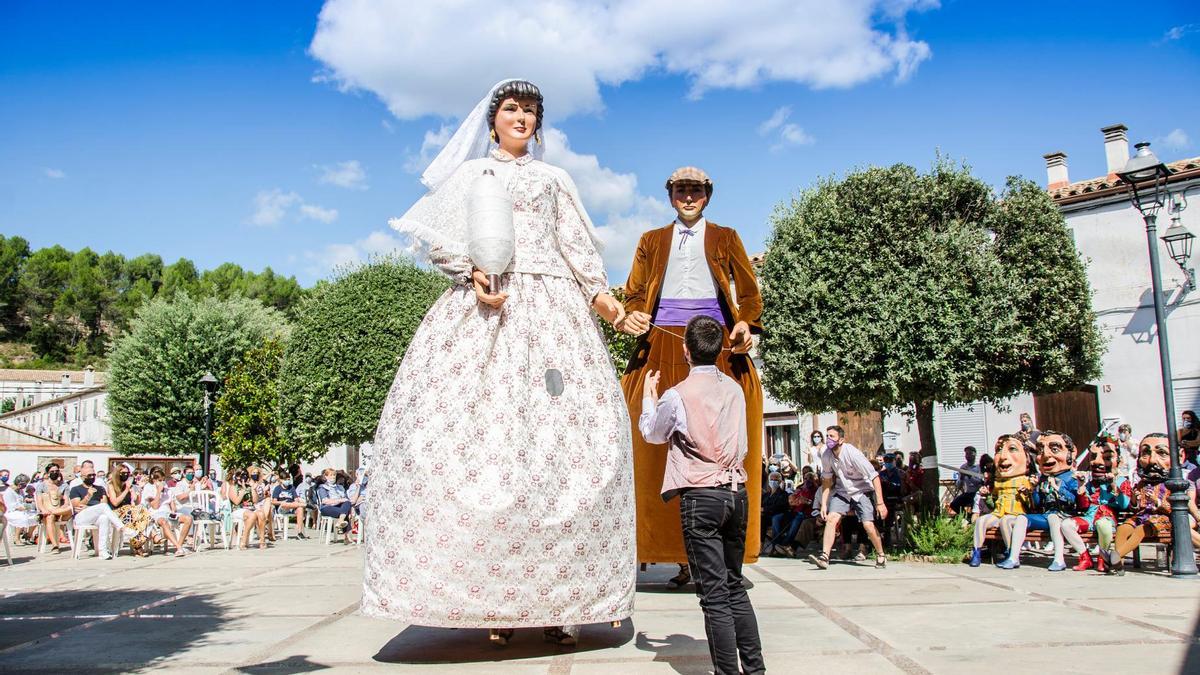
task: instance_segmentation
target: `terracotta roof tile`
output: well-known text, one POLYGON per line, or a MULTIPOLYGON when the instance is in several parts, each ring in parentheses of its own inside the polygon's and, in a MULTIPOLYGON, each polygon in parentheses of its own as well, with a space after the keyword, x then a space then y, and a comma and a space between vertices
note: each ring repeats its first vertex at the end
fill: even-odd
MULTIPOLYGON (((1063 186, 1048 190, 1049 194, 1056 202, 1065 203, 1084 201, 1091 198, 1126 192, 1126 186, 1113 174, 1100 177, 1076 182, 1063 186)), ((1167 163, 1167 167, 1171 172, 1170 182, 1192 178, 1200 175, 1200 156, 1167 163)))

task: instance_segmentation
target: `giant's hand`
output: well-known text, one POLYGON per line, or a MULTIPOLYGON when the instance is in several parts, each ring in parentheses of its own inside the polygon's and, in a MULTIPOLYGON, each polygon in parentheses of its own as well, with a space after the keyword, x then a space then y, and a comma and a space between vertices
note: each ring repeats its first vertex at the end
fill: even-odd
POLYGON ((472 272, 472 279, 475 293, 479 302, 494 308, 499 308, 504 303, 508 296, 507 292, 499 292, 492 294, 487 292, 488 284, 487 275, 478 269, 472 272))
POLYGON ((738 321, 730 333, 731 348, 733 353, 738 354, 746 354, 751 350, 753 343, 749 324, 743 321, 738 321))
POLYGON ((624 322, 619 328, 624 332, 630 335, 638 336, 644 334, 649 330, 651 317, 649 314, 638 311, 633 311, 626 316, 624 322))
POLYGON ((618 328, 626 321, 626 315, 624 306, 611 295, 603 292, 597 294, 592 302, 592 308, 604 319, 618 328))

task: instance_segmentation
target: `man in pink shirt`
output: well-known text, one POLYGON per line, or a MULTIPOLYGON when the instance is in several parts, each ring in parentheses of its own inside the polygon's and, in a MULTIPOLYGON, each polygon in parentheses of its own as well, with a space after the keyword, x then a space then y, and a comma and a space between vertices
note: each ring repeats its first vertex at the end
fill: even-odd
POLYGON ((679 495, 682 531, 688 561, 704 615, 710 653, 716 674, 758 673, 765 672, 756 617, 744 584, 742 569, 748 513, 748 504, 743 463, 748 447, 745 397, 738 382, 720 372, 715 364, 722 351, 723 335, 721 324, 705 314, 690 318, 685 330, 683 353, 691 368, 688 377, 658 398, 659 371, 646 375, 638 427, 648 444, 669 443, 661 494, 665 502, 679 495))

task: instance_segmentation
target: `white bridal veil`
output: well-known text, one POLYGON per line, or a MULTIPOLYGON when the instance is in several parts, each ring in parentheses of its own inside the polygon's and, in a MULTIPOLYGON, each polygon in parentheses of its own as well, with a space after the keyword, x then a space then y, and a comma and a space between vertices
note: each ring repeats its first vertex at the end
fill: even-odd
MULTIPOLYGON (((466 162, 486 157, 494 145, 491 140, 488 112, 492 98, 500 87, 520 78, 510 78, 496 83, 467 116, 451 138, 422 174, 421 181, 429 190, 403 216, 388 221, 392 228, 413 238, 414 249, 425 248, 429 254, 437 251, 436 259, 467 255, 467 219, 466 196, 475 174, 458 169, 466 162)), ((559 169, 553 169, 562 187, 568 192, 598 249, 603 247, 591 221, 583 208, 577 189, 567 174, 559 169)), ((527 148, 533 159, 541 160, 544 154, 544 146, 531 140, 527 148)))

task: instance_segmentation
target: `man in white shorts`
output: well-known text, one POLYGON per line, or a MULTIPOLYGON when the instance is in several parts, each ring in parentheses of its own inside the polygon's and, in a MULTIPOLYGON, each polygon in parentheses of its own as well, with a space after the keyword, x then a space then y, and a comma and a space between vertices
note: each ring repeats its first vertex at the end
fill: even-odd
POLYGON ((829 557, 837 532, 837 526, 844 516, 851 513, 857 516, 876 552, 876 568, 884 568, 886 563, 882 542, 875 524, 876 517, 887 518, 879 474, 858 448, 842 440, 844 430, 837 425, 826 428, 826 448, 822 458, 822 491, 820 503, 820 517, 826 521, 822 554, 810 556, 810 560, 820 569, 828 569, 829 557))

